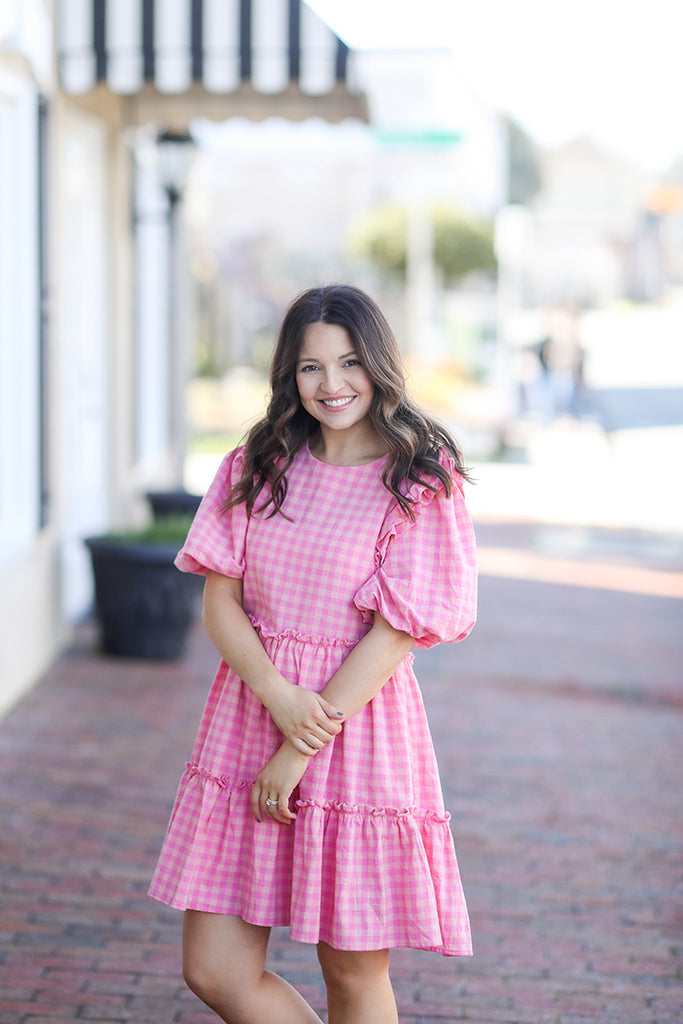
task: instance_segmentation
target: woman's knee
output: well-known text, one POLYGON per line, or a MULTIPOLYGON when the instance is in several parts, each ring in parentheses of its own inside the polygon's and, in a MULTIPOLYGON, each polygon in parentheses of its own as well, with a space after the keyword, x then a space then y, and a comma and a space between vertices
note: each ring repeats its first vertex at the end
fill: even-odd
POLYGON ((326 986, 330 990, 339 994, 352 997, 356 994, 365 990, 368 985, 387 978, 389 970, 389 950, 384 950, 361 952, 336 950, 322 941, 318 946, 318 956, 326 986))
POLYGON ((190 991, 212 1009, 225 998, 227 979, 216 963, 204 958, 191 948, 184 949, 183 960, 183 978, 190 991))
POLYGON ((264 968, 267 931, 246 925, 237 918, 186 911, 183 929, 183 976, 188 988, 212 1009, 239 1006, 252 981, 261 977, 264 968))
POLYGON ((215 1000, 220 988, 219 981, 214 972, 193 960, 183 959, 183 977, 188 988, 206 1004, 211 1005, 215 1000))

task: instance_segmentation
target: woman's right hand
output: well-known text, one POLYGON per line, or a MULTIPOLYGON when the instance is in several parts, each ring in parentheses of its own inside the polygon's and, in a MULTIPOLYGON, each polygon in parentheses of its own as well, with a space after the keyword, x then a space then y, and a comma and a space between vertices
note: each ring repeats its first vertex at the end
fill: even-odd
POLYGON ((267 702, 266 706, 274 723, 286 739, 301 753, 309 755, 315 754, 334 738, 341 731, 343 715, 319 694, 286 682, 267 702))

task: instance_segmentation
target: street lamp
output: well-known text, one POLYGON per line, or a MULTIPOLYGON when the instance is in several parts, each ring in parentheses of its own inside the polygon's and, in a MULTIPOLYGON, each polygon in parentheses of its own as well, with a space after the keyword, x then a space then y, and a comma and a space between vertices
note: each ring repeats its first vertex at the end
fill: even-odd
POLYGON ((182 247, 179 243, 180 235, 180 204, 196 149, 194 140, 189 132, 165 131, 157 136, 156 143, 158 179, 168 198, 168 305, 170 434, 174 452, 175 474, 178 485, 182 486, 183 480, 186 442, 185 405, 185 392, 187 381, 187 369, 185 327, 185 289, 181 286, 185 280, 184 269, 181 265, 182 247))
POLYGON ((185 187, 196 148, 196 144, 190 132, 181 132, 165 131, 158 135, 156 141, 158 148, 158 172, 160 183, 167 193, 171 204, 177 203, 182 196, 185 187))

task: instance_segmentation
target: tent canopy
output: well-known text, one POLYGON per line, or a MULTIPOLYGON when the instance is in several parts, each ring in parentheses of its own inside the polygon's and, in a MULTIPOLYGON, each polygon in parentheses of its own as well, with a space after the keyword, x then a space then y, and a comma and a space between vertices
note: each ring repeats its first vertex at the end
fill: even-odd
POLYGON ((61 0, 59 26, 59 71, 62 90, 73 96, 86 96, 104 91, 127 98, 127 120, 134 125, 157 121, 175 130, 186 128, 191 117, 204 116, 217 121, 239 115, 256 121, 276 114, 295 121, 316 115, 334 123, 350 116, 368 121, 366 99, 354 85, 354 54, 302 0, 61 0))

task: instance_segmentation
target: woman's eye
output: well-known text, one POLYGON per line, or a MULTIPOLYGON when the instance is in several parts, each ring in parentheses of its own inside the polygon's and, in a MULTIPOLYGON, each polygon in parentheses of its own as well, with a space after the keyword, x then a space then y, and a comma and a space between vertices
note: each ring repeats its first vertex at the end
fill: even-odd
POLYGON ((300 367, 300 372, 305 373, 316 371, 318 367, 312 364, 311 364, 300 367))
POLYGON ((360 360, 356 359, 351 359, 346 361, 344 365, 353 367, 354 366, 359 366, 361 365, 360 360))

